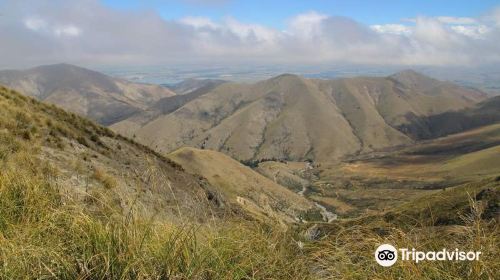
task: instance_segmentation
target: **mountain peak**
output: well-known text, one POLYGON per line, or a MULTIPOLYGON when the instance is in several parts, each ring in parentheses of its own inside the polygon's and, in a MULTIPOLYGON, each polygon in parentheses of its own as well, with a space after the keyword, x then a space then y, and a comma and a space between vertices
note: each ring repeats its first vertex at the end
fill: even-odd
POLYGON ((281 74, 272 78, 271 79, 271 80, 275 80, 290 79, 302 79, 302 77, 298 75, 289 73, 284 73, 282 74, 281 74))
POLYGON ((422 74, 414 70, 410 69, 406 69, 406 70, 401 71, 394 74, 388 77, 388 78, 406 86, 411 87, 418 85, 422 87, 422 86, 426 87, 433 84, 437 82, 437 80, 422 74))
POLYGON ((294 74, 285 73, 274 77, 267 80, 267 82, 270 82, 279 84, 283 86, 298 85, 296 84, 304 83, 304 78, 298 75, 294 74))
POLYGON ((389 76, 390 77, 421 77, 430 78, 412 69, 405 69, 389 76))

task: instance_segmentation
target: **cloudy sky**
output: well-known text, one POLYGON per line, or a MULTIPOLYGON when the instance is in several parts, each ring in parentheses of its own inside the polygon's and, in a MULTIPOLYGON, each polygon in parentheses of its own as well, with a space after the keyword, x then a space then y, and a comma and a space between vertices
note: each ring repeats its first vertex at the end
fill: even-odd
POLYGON ((43 64, 64 62, 88 65, 204 64, 221 63, 234 65, 251 63, 262 64, 284 63, 302 65, 328 64, 421 65, 446 66, 495 64, 500 62, 500 1, 494 1, 378 1, 338 1, 318 0, 302 1, 172 0, 75 0, 71 1, 55 0, 0 0, 0 68, 16 68, 43 64))

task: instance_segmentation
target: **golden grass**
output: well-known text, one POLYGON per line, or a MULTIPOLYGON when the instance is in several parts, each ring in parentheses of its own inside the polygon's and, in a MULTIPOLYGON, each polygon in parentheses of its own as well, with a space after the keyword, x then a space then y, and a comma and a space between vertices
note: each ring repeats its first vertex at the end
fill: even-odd
MULTIPOLYGON (((366 216, 357 219, 319 225, 323 234, 319 240, 307 240, 298 230, 244 220, 215 221, 209 224, 197 225, 188 223, 184 225, 155 221, 135 214, 134 207, 124 213, 120 207, 106 202, 106 189, 101 193, 92 193, 93 207, 62 192, 57 180, 58 172, 50 163, 41 161, 36 156, 43 145, 51 145, 50 139, 57 137, 85 137, 87 144, 106 151, 90 137, 107 133, 105 129, 51 106, 47 106, 0 88, 0 256, 0 279, 408 279, 495 279, 500 271, 500 246, 498 222, 481 218, 486 205, 477 201, 469 189, 455 189, 417 200, 384 215, 366 216), (477 262, 423 262, 417 265, 409 262, 399 262, 391 268, 381 268, 373 259, 373 251, 380 243, 391 243, 399 247, 413 247, 424 250, 437 250, 444 248, 483 251, 483 257, 477 262), (436 222, 457 214, 462 222, 444 226, 436 222), (44 112, 26 111, 29 104, 44 112), (19 114, 18 122, 13 116, 24 111, 31 113, 19 114)), ((479 183, 470 190, 489 188, 497 192, 499 183, 491 180, 479 183)), ((110 175, 101 170, 93 176, 102 183, 110 175)))
POLYGON ((427 227, 428 220, 423 220, 421 225, 408 228, 403 228, 398 225, 377 220, 369 222, 365 220, 361 223, 351 223, 347 226, 333 230, 324 240, 309 244, 307 248, 309 260, 317 271, 321 272, 325 279, 496 279, 500 266, 498 260, 500 256, 499 248, 500 244, 499 234, 500 230, 496 222, 481 220, 481 212, 476 201, 471 200, 472 213, 463 217, 464 226, 442 227, 427 227), (391 244, 398 248, 414 248, 421 251, 437 251, 446 248, 450 250, 457 248, 466 251, 482 251, 479 261, 425 261, 418 263, 398 260, 394 266, 387 268, 379 266, 374 260, 374 253, 379 244, 391 244))
POLYGON ((117 182, 115 178, 108 174, 103 170, 95 166, 93 175, 92 177, 101 183, 102 183, 103 186, 108 189, 112 189, 116 187, 117 186, 117 182))
MULTIPOLYGON (((299 251, 290 235, 280 229, 242 222, 221 222, 217 227, 186 225, 182 226, 149 221, 135 216, 133 212, 124 214, 115 209, 102 210, 97 217, 83 206, 62 195, 46 175, 25 170, 11 162, 8 167, 0 175, 0 279, 205 279, 305 279, 309 278, 307 267, 300 259, 293 260, 299 251)), ((21 159, 16 157, 16 163, 21 159)))

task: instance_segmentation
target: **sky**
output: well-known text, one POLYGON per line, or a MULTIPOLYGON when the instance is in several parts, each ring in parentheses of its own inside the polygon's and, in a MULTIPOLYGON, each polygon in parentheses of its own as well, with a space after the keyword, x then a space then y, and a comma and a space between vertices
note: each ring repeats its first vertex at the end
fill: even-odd
POLYGON ((479 1, 393 1, 340 1, 318 0, 301 1, 267 0, 244 1, 230 0, 70 0, 0 0, 0 68, 21 68, 44 64, 65 62, 83 65, 151 65, 188 64, 209 65, 214 63, 232 65, 265 64, 321 65, 338 64, 391 65, 470 66, 500 63, 500 1, 483 0, 479 1))
POLYGON ((367 1, 353 0, 349 1, 321 0, 311 0, 301 1, 279 0, 275 1, 265 0, 243 1, 217 0, 166 1, 142 0, 107 0, 102 2, 108 6, 119 9, 155 9, 163 18, 173 20, 188 16, 200 16, 218 20, 231 16, 245 22, 257 23, 281 29, 285 27, 286 21, 296 15, 309 11, 318 11, 325 14, 349 17, 365 24, 380 24, 397 22, 405 18, 411 18, 419 15, 434 16, 451 15, 455 17, 476 17, 481 15, 486 11, 500 5, 499 1, 488 0, 476 1, 465 0, 449 1, 434 1, 430 0, 418 1, 385 0, 377 1, 367 1))

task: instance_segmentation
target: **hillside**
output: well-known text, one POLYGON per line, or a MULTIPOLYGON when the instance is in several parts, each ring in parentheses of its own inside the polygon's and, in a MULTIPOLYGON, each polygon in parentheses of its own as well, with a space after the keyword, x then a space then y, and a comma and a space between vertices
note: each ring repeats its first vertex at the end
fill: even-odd
POLYGON ((338 213, 340 218, 348 216, 359 216, 360 214, 377 213, 400 205, 404 202, 410 202, 424 195, 439 193, 446 191, 457 185, 500 176, 500 164, 498 157, 500 150, 500 124, 495 124, 440 138, 421 142, 416 145, 353 157, 338 163, 324 163, 316 169, 319 178, 310 183, 305 195, 310 199, 321 203, 333 212, 338 213))
POLYGON ((214 80, 189 80, 180 84, 178 89, 183 88, 177 95, 161 98, 150 106, 145 110, 139 111, 133 114, 125 120, 113 125, 114 129, 121 131, 134 131, 138 129, 143 125, 163 115, 171 113, 183 106, 187 103, 209 92, 222 83, 222 81, 214 80), (196 84, 191 84, 192 82, 196 84))
MULTIPOLYGON (((376 160, 387 169, 380 176, 398 179, 395 164, 404 167, 405 160, 413 154, 424 155, 442 151, 441 159, 451 166, 443 166, 441 177, 456 167, 454 160, 479 154, 459 163, 476 182, 429 192, 419 196, 405 196, 406 204, 399 203, 389 209, 353 218, 344 218, 326 223, 296 223, 291 227, 280 227, 276 221, 295 222, 293 215, 306 211, 300 216, 307 220, 318 215, 305 198, 286 189, 226 156, 214 151, 183 148, 165 158, 149 149, 76 115, 0 87, 0 273, 1 279, 319 279, 414 278, 418 279, 493 278, 498 268, 498 223, 499 177, 485 178, 496 172, 476 165, 477 159, 487 158, 486 166, 497 166, 494 156, 499 152, 480 154, 498 145, 499 124, 424 143, 389 154, 387 158, 359 158, 359 162, 376 160), (485 256, 478 262, 423 262, 417 266, 409 262, 399 262, 389 270, 380 267, 373 260, 374 245, 389 242, 399 247, 413 247, 424 250, 450 248, 481 250, 485 256), (476 166, 482 174, 469 173, 470 166, 476 166)), ((302 169, 329 167, 294 163, 267 163, 260 164, 258 169, 286 173, 280 178, 301 181, 302 169)), ((400 196, 394 189, 385 192, 375 186, 379 201, 400 196)), ((366 165, 355 172, 358 176, 371 170, 366 165)), ((359 202, 366 198, 365 193, 358 192, 359 199, 346 202, 359 202)), ((323 198, 336 198, 325 193, 323 198)))
POLYGON ((54 104, 77 114, 88 117, 102 124, 107 125, 120 121, 134 114, 147 108, 162 98, 176 95, 171 91, 161 86, 134 83, 119 79, 110 77, 94 71, 68 64, 57 64, 41 66, 26 70, 8 70, 0 71, 0 83, 39 100, 54 104))
POLYGON ((274 217, 278 220, 293 222, 297 221, 300 216, 307 221, 308 217, 304 217, 304 213, 314 211, 314 205, 309 201, 303 197, 289 190, 225 155, 214 151, 194 149, 195 148, 182 148, 170 154, 167 157, 179 164, 189 172, 200 175, 206 178, 211 185, 217 186, 221 194, 227 200, 240 205, 244 209, 261 219, 268 219, 267 216, 274 217))
POLYGON ((185 172, 182 167, 148 149, 90 121, 51 105, 46 105, 0 85, 0 279, 233 279, 254 277, 261 278, 309 278, 305 261, 295 258, 297 250, 292 237, 285 233, 284 228, 274 229, 275 219, 266 227, 252 219, 252 213, 221 199, 215 188, 202 178, 185 172))
POLYGON ((199 79, 189 78, 191 79, 182 80, 184 81, 171 85, 163 85, 170 89, 178 95, 183 95, 191 93, 202 88, 213 87, 226 82, 226 81, 222 80, 212 79, 199 79))
POLYGON ((415 119, 455 110, 470 108, 486 96, 481 92, 461 87, 429 78, 412 71, 406 71, 384 78, 350 78, 330 80, 307 79, 293 75, 283 75, 250 85, 245 84, 225 83, 185 104, 174 111, 148 118, 132 118, 116 124, 112 128, 160 152, 167 153, 183 146, 204 147, 222 152, 234 158, 246 161, 270 158, 288 159, 298 161, 308 159, 319 161, 332 161, 348 155, 368 152, 384 148, 414 143, 414 135, 401 128, 415 119))
MULTIPOLYGON (((115 204, 125 211, 138 203, 144 215, 154 215, 159 219, 191 221, 203 221, 209 218, 220 217, 238 212, 246 217, 277 221, 296 222, 309 210, 315 210, 313 204, 304 198, 269 180, 251 169, 220 153, 193 149, 184 149, 169 155, 170 159, 164 157, 153 151, 74 114, 67 113, 55 107, 43 104, 2 87, 2 120, 0 128, 4 128, 2 139, 6 142, 18 143, 14 135, 19 135, 21 143, 33 147, 37 159, 52 166, 57 172, 57 181, 71 195, 85 202, 87 195, 104 191, 115 204), (18 123, 13 126, 9 123, 12 118, 18 118, 18 123)), ((1 147, 0 158, 8 157, 11 144, 1 147)))
POLYGON ((415 139, 428 139, 435 138, 472 129, 486 125, 500 122, 500 97, 496 96, 485 100, 471 107, 460 110, 450 111, 438 114, 411 118, 409 122, 399 126, 398 129, 415 139))
POLYGON ((223 209, 214 201, 207 198, 209 193, 214 190, 207 182, 185 172, 177 165, 147 148, 115 134, 111 131, 73 114, 68 113, 54 106, 46 105, 0 86, 0 160, 2 165, 21 161, 25 161, 34 168, 48 168, 55 183, 70 197, 89 207, 93 207, 92 199, 109 201, 124 213, 135 206, 145 215, 173 221, 181 218, 202 221, 224 213, 227 209, 223 209))

